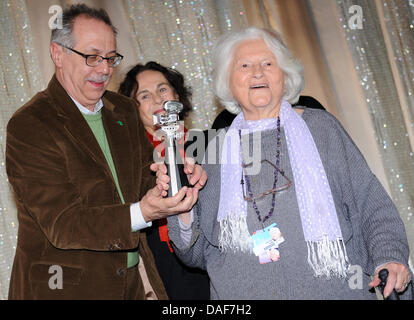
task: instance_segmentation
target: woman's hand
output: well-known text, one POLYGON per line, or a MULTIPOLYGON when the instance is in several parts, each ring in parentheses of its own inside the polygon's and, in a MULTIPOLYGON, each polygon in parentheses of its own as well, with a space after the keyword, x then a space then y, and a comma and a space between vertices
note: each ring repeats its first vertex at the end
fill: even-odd
POLYGON ((378 275, 380 270, 387 269, 389 273, 388 276, 385 288, 384 289, 383 294, 385 298, 389 296, 394 288, 399 293, 404 292, 407 286, 411 279, 410 274, 405 265, 399 263, 391 262, 383 265, 375 271, 374 280, 368 285, 371 287, 375 287, 379 285, 381 281, 378 275))

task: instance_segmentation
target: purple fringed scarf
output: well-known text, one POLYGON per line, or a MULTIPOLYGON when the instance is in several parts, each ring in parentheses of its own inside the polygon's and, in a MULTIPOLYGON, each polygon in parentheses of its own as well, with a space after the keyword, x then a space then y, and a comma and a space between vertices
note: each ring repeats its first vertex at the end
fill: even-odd
MULTIPOLYGON (((329 278, 330 276, 345 277, 348 266, 348 261, 334 202, 324 168, 311 134, 305 122, 299 114, 293 110, 290 104, 283 99, 280 112, 281 125, 284 129, 292 169, 303 232, 308 249, 308 262, 317 277, 323 275, 329 278)), ((220 233, 219 242, 221 250, 239 250, 245 252, 251 252, 252 246, 246 222, 247 208, 246 202, 243 198, 240 182, 242 173, 241 164, 240 140, 238 134, 238 130, 242 130, 242 134, 259 132, 276 128, 276 118, 254 121, 245 121, 242 112, 234 120, 225 136, 221 160, 221 187, 219 209, 217 220, 220 224, 220 233)))

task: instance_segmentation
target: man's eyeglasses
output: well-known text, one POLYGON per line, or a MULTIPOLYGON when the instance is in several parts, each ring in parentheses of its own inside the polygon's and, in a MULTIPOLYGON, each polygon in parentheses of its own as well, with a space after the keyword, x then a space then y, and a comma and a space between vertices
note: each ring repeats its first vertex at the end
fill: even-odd
POLYGON ((61 44, 58 44, 61 46, 85 58, 86 62, 86 66, 87 65, 91 67, 95 67, 102 63, 105 60, 107 60, 108 66, 114 68, 119 65, 120 62, 122 61, 123 57, 121 54, 117 53, 113 56, 108 57, 104 57, 100 55, 95 54, 87 55, 89 54, 84 54, 76 50, 61 44))
MULTIPOLYGON (((260 193, 256 195, 248 196, 246 196, 245 191, 244 180, 243 178, 244 174, 242 174, 241 184, 243 193, 243 197, 245 201, 255 201, 261 199, 270 194, 272 194, 286 190, 290 187, 292 183, 290 179, 286 176, 283 170, 281 170, 272 163, 266 159, 261 161, 262 165, 265 161, 266 162, 276 169, 280 175, 284 178, 285 182, 285 184, 281 186, 277 187, 266 192, 260 193)), ((243 170, 249 166, 245 164, 244 164, 242 164, 242 171, 245 171, 243 170)))

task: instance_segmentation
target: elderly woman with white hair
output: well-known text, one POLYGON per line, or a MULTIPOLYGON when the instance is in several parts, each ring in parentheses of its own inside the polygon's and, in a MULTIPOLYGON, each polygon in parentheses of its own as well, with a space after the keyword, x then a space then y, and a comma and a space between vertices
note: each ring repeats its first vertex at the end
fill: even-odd
POLYGON ((206 152, 204 168, 209 179, 192 211, 168 218, 169 234, 177 253, 184 263, 207 270, 211 281, 211 298, 216 299, 375 299, 376 295, 369 289, 379 284, 378 271, 386 267, 390 274, 383 294, 388 295, 395 289, 404 298, 411 298, 411 290, 406 290, 411 277, 408 267, 409 251, 404 226, 392 201, 369 168, 360 152, 337 120, 326 111, 291 106, 298 98, 304 86, 301 65, 294 59, 277 34, 271 31, 252 27, 236 33, 230 33, 221 38, 215 48, 214 61, 215 92, 227 110, 238 114, 223 138, 211 141, 206 152))

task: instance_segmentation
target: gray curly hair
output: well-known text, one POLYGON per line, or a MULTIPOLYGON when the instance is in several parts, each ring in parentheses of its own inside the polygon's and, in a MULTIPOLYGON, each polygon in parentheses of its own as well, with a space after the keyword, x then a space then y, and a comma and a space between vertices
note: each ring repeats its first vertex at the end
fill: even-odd
POLYGON ((99 9, 91 8, 84 4, 75 4, 65 9, 62 14, 62 28, 56 28, 52 30, 51 34, 51 38, 50 42, 61 44, 71 48, 71 47, 75 46, 75 41, 73 33, 73 27, 75 19, 80 16, 84 16, 95 19, 101 21, 110 26, 115 35, 117 35, 117 30, 111 21, 108 14, 104 9, 99 9))

